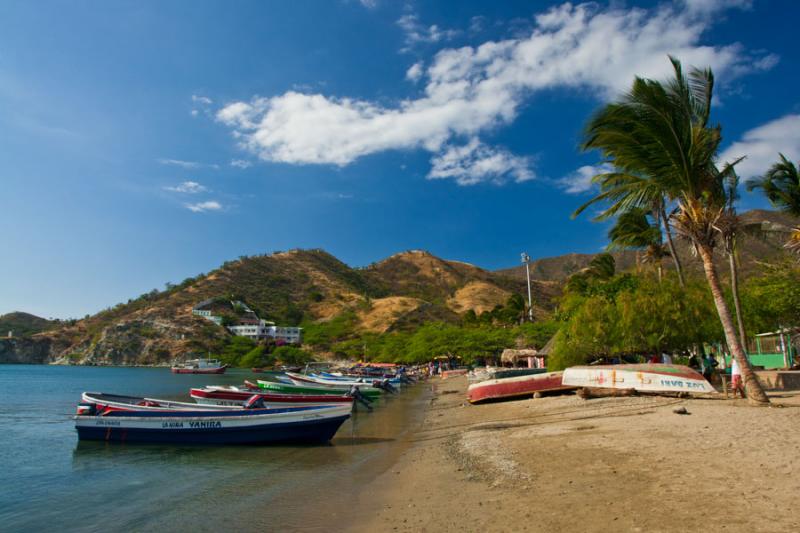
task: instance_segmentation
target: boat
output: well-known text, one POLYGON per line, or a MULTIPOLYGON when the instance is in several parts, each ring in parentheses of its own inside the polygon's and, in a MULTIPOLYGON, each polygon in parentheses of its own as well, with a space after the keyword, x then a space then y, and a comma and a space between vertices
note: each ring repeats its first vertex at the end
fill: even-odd
POLYGON ((352 404, 298 407, 262 408, 256 398, 248 407, 201 406, 169 401, 100 393, 85 393, 74 417, 79 439, 124 442, 154 442, 192 444, 264 444, 290 442, 320 443, 329 441, 351 413, 352 404))
POLYGON ((544 368, 514 368, 492 367, 485 367, 483 368, 477 368, 469 372, 467 378, 470 383, 480 382, 490 379, 498 379, 544 373, 548 371, 544 368))
POLYGON ((567 368, 564 372, 563 384, 577 387, 623 389, 631 389, 644 392, 666 392, 711 393, 716 392, 709 382, 699 373, 686 366, 680 365, 654 364, 621 364, 616 365, 579 366, 567 368))
POLYGON ((393 387, 399 385, 399 383, 393 383, 388 378, 380 379, 369 379, 371 378, 344 380, 327 379, 318 376, 299 374, 291 372, 286 372, 286 377, 296 385, 301 386, 324 387, 344 391, 349 391, 353 386, 359 389, 378 388, 386 388, 387 383, 393 387))
POLYGON ((194 359, 175 364, 171 368, 171 373, 184 374, 223 374, 228 366, 215 359, 194 359))
POLYGON ((577 387, 567 385, 562 382, 562 372, 547 372, 497 379, 491 379, 470 385, 468 389, 468 400, 472 403, 478 403, 483 401, 531 396, 536 393, 571 390, 577 387))
POLYGON ((194 388, 190 389, 190 395, 197 404, 206 405, 241 406, 251 399, 254 394, 259 396, 267 407, 310 406, 324 404, 353 404, 353 397, 345 395, 336 396, 332 395, 297 395, 266 393, 258 389, 220 386, 208 386, 204 388, 194 388))
MULTIPOLYGON (((299 385, 262 380, 257 380, 258 386, 262 389, 273 392, 285 394, 326 395, 331 395, 340 396, 350 390, 350 386, 344 389, 323 386, 303 385, 299 385)), ((380 389, 368 385, 363 387, 358 387, 360 393, 370 399, 374 399, 380 396, 384 392, 380 389)))

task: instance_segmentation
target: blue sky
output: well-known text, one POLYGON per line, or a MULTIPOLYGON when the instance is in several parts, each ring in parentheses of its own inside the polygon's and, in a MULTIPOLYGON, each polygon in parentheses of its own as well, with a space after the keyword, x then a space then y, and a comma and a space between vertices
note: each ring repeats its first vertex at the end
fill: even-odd
MULTIPOLYGON (((675 54, 687 64, 713 67, 719 84, 714 118, 723 124, 726 141, 722 158, 749 155, 740 170, 747 176, 762 172, 781 152, 800 160, 800 52, 795 37, 800 4, 791 0, 561 3, 543 2, 408 2, 377 0, 278 2, 1 2, 0 6, 0 225, 4 237, 0 254, 0 313, 21 309, 48 317, 80 316, 213 268, 238 255, 320 246, 353 266, 365 265, 402 250, 421 249, 488 268, 515 265, 522 250, 534 257, 600 250, 607 227, 568 215, 592 194, 587 179, 599 162, 596 155, 577 152, 581 128, 589 113, 628 87, 635 73, 659 78, 668 73, 667 53, 675 54)), ((744 193, 741 208, 765 207, 763 200, 744 193)))

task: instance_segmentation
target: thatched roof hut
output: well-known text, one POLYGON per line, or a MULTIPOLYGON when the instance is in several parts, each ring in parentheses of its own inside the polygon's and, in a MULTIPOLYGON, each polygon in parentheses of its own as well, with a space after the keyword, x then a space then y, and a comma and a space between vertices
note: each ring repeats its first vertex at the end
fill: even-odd
POLYGON ((538 355, 546 357, 550 355, 555 344, 556 335, 553 335, 550 339, 545 345, 542 349, 538 350, 538 355))
POLYGON ((535 357, 541 354, 535 349, 505 349, 501 355, 501 364, 509 364, 516 365, 519 361, 523 361, 527 362, 528 357, 535 357))

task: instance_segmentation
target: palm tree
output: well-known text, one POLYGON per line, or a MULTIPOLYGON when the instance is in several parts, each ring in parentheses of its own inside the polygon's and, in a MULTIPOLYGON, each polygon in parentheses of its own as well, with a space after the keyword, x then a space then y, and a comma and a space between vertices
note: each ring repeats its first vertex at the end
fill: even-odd
MULTIPOLYGON (((772 165, 765 175, 748 181, 746 186, 748 191, 752 191, 758 187, 762 190, 773 206, 784 212, 800 218, 800 169, 780 152, 780 161, 772 165)), ((800 253, 800 227, 793 227, 785 247, 796 253, 800 253)))
POLYGON ((662 278, 662 259, 669 254, 662 242, 662 233, 659 224, 652 224, 648 218, 648 212, 642 208, 634 207, 618 216, 617 221, 608 234, 610 241, 608 248, 612 250, 619 249, 631 249, 639 251, 644 249, 644 262, 655 264, 660 282, 662 278))
POLYGON ((713 253, 720 236, 719 227, 729 222, 728 193, 725 176, 717 168, 715 162, 721 140, 721 127, 709 125, 714 78, 710 70, 693 70, 688 77, 684 75, 680 62, 670 56, 675 76, 664 83, 636 77, 630 92, 618 101, 605 106, 587 124, 583 149, 599 149, 619 174, 639 177, 649 183, 651 189, 661 191, 668 201, 675 202, 676 211, 671 217, 675 231, 688 240, 701 260, 730 351, 739 364, 750 402, 767 405, 769 401, 757 380, 736 331, 731 313, 723 294, 718 274, 713 261, 713 253))
POLYGON ((595 217, 595 221, 605 220, 622 212, 628 211, 634 208, 644 208, 653 213, 657 222, 663 225, 669 251, 674 263, 677 275, 681 286, 685 286, 682 265, 674 245, 670 223, 666 214, 667 208, 667 202, 665 198, 665 192, 658 183, 635 173, 614 171, 600 174, 593 177, 593 181, 600 186, 601 193, 582 205, 572 214, 573 218, 579 215, 591 205, 602 202, 608 204, 607 208, 595 217))

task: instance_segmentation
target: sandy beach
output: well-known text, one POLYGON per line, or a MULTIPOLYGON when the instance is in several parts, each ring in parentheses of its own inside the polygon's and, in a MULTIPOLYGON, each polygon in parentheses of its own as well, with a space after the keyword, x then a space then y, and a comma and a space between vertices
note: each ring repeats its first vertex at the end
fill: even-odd
POLYGON ((465 399, 466 379, 461 377, 446 380, 434 379, 424 386, 433 387, 433 397, 420 430, 397 462, 363 489, 357 499, 359 509, 375 509, 372 513, 363 512, 351 531, 690 531, 703 530, 752 531, 799 531, 800 515, 796 508, 800 485, 798 451, 800 447, 800 392, 772 394, 773 408, 751 407, 741 400, 682 399, 659 397, 636 397, 583 400, 573 394, 471 406, 465 399), (683 406, 689 414, 674 413, 683 406))

